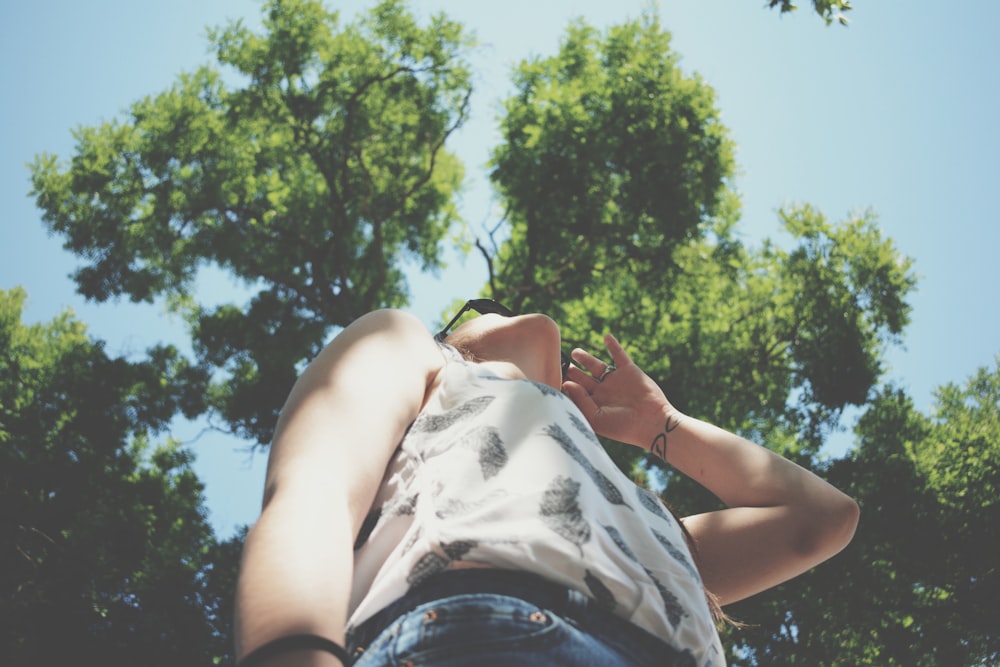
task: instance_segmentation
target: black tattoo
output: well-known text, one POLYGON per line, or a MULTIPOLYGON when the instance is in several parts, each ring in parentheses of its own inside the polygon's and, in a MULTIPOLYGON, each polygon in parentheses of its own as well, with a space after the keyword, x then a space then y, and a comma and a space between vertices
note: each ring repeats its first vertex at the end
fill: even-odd
POLYGON ((668 434, 675 430, 680 425, 680 419, 671 415, 667 420, 664 427, 664 431, 655 437, 650 447, 650 452, 665 462, 667 455, 667 446, 668 434))

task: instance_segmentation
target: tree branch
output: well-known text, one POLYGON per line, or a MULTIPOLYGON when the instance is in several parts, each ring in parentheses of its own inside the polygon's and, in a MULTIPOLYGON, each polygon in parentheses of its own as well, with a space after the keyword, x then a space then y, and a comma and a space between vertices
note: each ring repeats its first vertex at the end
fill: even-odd
POLYGON ((496 298, 497 292, 495 281, 495 277, 492 259, 487 250, 482 244, 478 238, 477 238, 475 243, 477 248, 479 249, 487 264, 489 279, 490 290, 492 298, 496 298))

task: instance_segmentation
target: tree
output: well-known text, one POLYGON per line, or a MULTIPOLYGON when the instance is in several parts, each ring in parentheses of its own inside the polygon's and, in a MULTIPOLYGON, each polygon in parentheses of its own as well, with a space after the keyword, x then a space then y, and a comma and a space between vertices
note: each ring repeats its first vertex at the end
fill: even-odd
POLYGON ((812 207, 803 206, 779 212, 785 230, 792 238, 790 251, 767 239, 759 250, 746 249, 733 238, 732 227, 716 225, 715 235, 674 252, 682 270, 652 296, 664 304, 647 333, 640 330, 636 341, 651 357, 648 363, 666 387, 680 387, 683 399, 708 418, 732 429, 761 436, 791 431, 807 452, 817 453, 830 429, 837 427, 842 409, 849 405, 863 405, 882 373, 881 356, 886 346, 897 341, 910 315, 905 299, 915 283, 910 260, 900 255, 890 240, 883 238, 871 212, 834 224, 812 207))
MULTIPOLYGON (((948 526, 966 523, 943 512, 935 487, 957 496, 962 475, 927 476, 952 450, 932 447, 934 430, 912 411, 904 397, 880 386, 885 349, 898 341, 909 319, 908 295, 916 283, 911 264, 879 230, 876 214, 867 211, 835 224, 809 205, 779 212, 790 242, 767 241, 752 249, 737 240, 739 201, 726 187, 731 165, 725 130, 716 123, 708 86, 677 73, 666 35, 649 15, 600 36, 580 22, 571 27, 557 56, 524 63, 516 73, 517 88, 501 121, 505 142, 495 150, 492 177, 506 209, 506 238, 491 256, 489 293, 526 311, 541 310, 555 316, 568 343, 599 349, 602 333, 615 331, 640 363, 683 410, 745 434, 829 478, 862 501, 864 529, 849 551, 806 576, 735 607, 732 614, 752 624, 727 636, 732 664, 972 664, 989 659, 996 634, 982 628, 988 614, 979 603, 992 588, 995 547, 978 553, 966 535, 994 535, 980 520, 960 534, 948 526), (845 407, 870 405, 856 456, 825 465, 819 457, 828 434, 839 427, 845 407), (648 81, 614 69, 617 54, 653 79, 648 81), (673 143, 670 128, 686 118, 688 131, 673 143), (905 442, 920 443, 931 452, 915 457, 905 442), (964 624, 980 633, 963 643, 959 630, 964 624), (928 534, 948 536, 928 549, 928 534), (945 571, 963 574, 952 582, 941 580, 945 571), (950 621, 935 626, 933 618, 945 614, 950 621)), ((706 510, 718 503, 687 480, 635 457, 635 450, 608 445, 621 466, 666 485, 668 498, 681 513, 706 510)), ((950 466, 984 481, 995 469, 985 447, 973 445, 962 467, 950 466)), ((988 393, 979 417, 997 406, 988 393)), ((963 397, 948 401, 953 411, 969 402, 963 397)), ((995 497, 988 483, 978 501, 995 497)))
MULTIPOLYGON (((557 55, 521 64, 499 125, 504 142, 492 152, 491 177, 507 213, 483 249, 490 266, 489 294, 520 310, 543 310, 559 321, 567 344, 599 349, 601 333, 612 330, 682 410, 753 438, 826 476, 859 499, 863 507, 862 532, 843 555, 776 591, 753 598, 732 611, 753 625, 727 636, 732 664, 972 664, 996 662, 997 640, 989 604, 996 599, 996 373, 986 373, 965 388, 944 389, 938 414, 920 416, 903 392, 880 386, 885 348, 897 342, 909 320, 912 265, 881 233, 871 211, 834 223, 809 205, 779 212, 788 239, 749 247, 738 239, 739 200, 730 188, 734 149, 706 83, 681 71, 666 32, 650 9, 638 19, 599 33, 581 21, 571 25, 557 55), (822 463, 822 446, 848 406, 866 407, 854 452, 839 461, 822 463)), ((114 496, 131 509, 135 478, 158 480, 165 516, 188 510, 165 479, 196 493, 182 447, 150 448, 149 439, 178 408, 191 415, 211 407, 241 436, 265 443, 298 366, 318 350, 331 330, 371 308, 405 303, 404 259, 432 269, 455 216, 452 200, 461 169, 443 145, 466 117, 470 75, 462 53, 470 44, 460 27, 440 16, 421 29, 398 2, 382 2, 365 19, 345 27, 313 1, 268 3, 262 35, 236 24, 212 33, 220 63, 236 69, 235 87, 208 67, 181 79, 171 90, 132 106, 129 121, 78 130, 78 149, 67 169, 47 155, 33 165, 34 191, 48 223, 86 262, 75 278, 89 298, 166 299, 189 315, 198 360, 189 364, 170 348, 158 348, 141 364, 108 359, 95 351, 78 364, 62 364, 48 404, 80 399, 83 378, 98 388, 83 414, 124 415, 139 425, 113 442, 130 443, 112 475, 127 481, 97 497, 94 523, 60 534, 105 537, 114 496), (191 296, 192 279, 204 264, 217 264, 258 290, 247 309, 230 303, 209 311, 191 296)), ((204 614, 189 617, 197 646, 226 635, 228 592, 240 537, 221 545, 204 538, 195 518, 166 559, 138 562, 140 534, 100 559, 115 573, 71 599, 84 622, 73 636, 100 636, 112 608, 141 636, 162 619, 140 617, 127 605, 157 598, 136 584, 169 580, 176 591, 195 590, 204 614), (188 558, 182 546, 200 541, 209 554, 188 558), (92 604, 96 589, 113 591, 92 604)), ((715 502, 682 478, 608 442, 620 465, 663 486, 680 513, 709 509, 715 502)), ((56 412, 23 417, 24 429, 69 423, 56 412)), ((43 542, 17 543, 41 564, 52 549, 43 542)), ((46 508, 50 492, 38 482, 25 493, 46 508)), ((61 564, 37 581, 84 575, 61 564)), ((49 598, 12 598, 20 614, 49 598)), ((77 456, 42 448, 68 467, 77 456)), ((80 442, 102 442, 94 426, 80 442)), ((98 552, 101 538, 80 541, 98 552)), ((185 608, 165 597, 164 610, 185 608)), ((54 498, 81 498, 59 488, 54 498)), ((10 389, 5 411, 21 390, 10 389)))
POLYGON ((996 664, 1000 656, 1000 635, 996 628, 995 602, 1000 591, 1000 501, 992 491, 1000 481, 1000 365, 981 369, 963 386, 947 385, 939 390, 936 408, 929 417, 916 411, 910 398, 897 388, 886 387, 871 401, 857 427, 858 444, 847 458, 833 462, 825 474, 859 501, 863 515, 855 540, 841 555, 805 576, 737 606, 733 613, 754 621, 752 627, 732 634, 738 650, 733 665, 884 665, 915 666, 996 664), (967 484, 952 486, 945 482, 974 470, 967 484))
POLYGON ((4 516, 0 571, 0 614, 4 619, 5 664, 208 665, 229 655, 231 643, 221 588, 237 569, 232 544, 217 544, 206 520, 201 486, 190 466, 192 453, 171 439, 154 446, 151 437, 167 428, 169 420, 187 403, 179 388, 204 383, 204 378, 189 377, 182 384, 177 377, 199 374, 171 348, 153 348, 147 360, 133 362, 107 356, 101 343, 88 339, 84 326, 65 313, 46 325, 25 325, 20 322, 25 293, 18 289, 0 292, 0 502, 4 516))
MULTIPOLYGON (((700 225, 715 212, 733 169, 733 146, 718 118, 712 90, 698 79, 683 76, 656 14, 647 9, 639 20, 610 28, 603 37, 581 20, 570 26, 556 56, 522 63, 514 72, 515 94, 505 102, 505 114, 500 122, 504 142, 493 150, 491 179, 506 208, 509 238, 499 250, 492 288, 518 311, 527 305, 559 316, 559 304, 581 297, 589 284, 610 282, 623 271, 640 269, 639 281, 653 278, 651 265, 668 261, 673 247, 702 234, 700 225)), ((669 264, 654 271, 670 274, 669 264)))
MULTIPOLYGON (((571 25, 556 56, 522 63, 515 72, 516 92, 507 100, 501 126, 504 142, 493 151, 491 178, 506 209, 504 239, 490 258, 490 293, 518 310, 547 312, 559 321, 566 344, 600 349, 603 332, 612 331, 627 345, 643 368, 689 412, 757 439, 767 435, 769 445, 808 464, 847 405, 863 405, 882 372, 880 358, 886 346, 897 341, 910 316, 906 298, 915 282, 907 260, 878 231, 876 216, 869 212, 834 225, 809 205, 780 212, 794 245, 789 251, 768 240, 758 250, 746 248, 736 238, 740 202, 727 186, 733 170, 733 146, 718 118, 711 89, 698 78, 683 75, 656 16, 648 11, 638 20, 610 28, 603 36, 582 22, 571 25)), ((636 466, 634 450, 611 447, 625 469, 636 466)), ((704 501, 692 487, 680 495, 704 501)))
POLYGON ((162 296, 189 316, 198 358, 204 366, 223 370, 206 401, 240 436, 268 443, 279 408, 303 362, 316 354, 332 330, 379 306, 402 306, 406 301, 405 261, 430 271, 440 265, 439 247, 456 220, 453 198, 462 177, 461 166, 444 144, 467 117, 472 78, 463 54, 472 43, 459 25, 438 15, 423 29, 397 0, 383 0, 359 21, 345 26, 316 0, 275 0, 264 5, 264 32, 257 35, 238 22, 210 33, 217 57, 239 83, 227 85, 219 72, 207 66, 183 76, 167 91, 133 104, 127 120, 76 130, 76 153, 67 167, 50 155, 39 156, 32 165, 33 192, 49 229, 65 237, 65 246, 86 261, 75 277, 80 293, 99 302, 122 295, 143 302, 162 296), (215 265, 257 290, 248 307, 228 303, 210 310, 195 303, 191 288, 200 266, 215 265))
POLYGON ((948 384, 937 391, 934 412, 921 420, 926 429, 927 437, 904 441, 906 452, 934 502, 941 525, 941 540, 930 553, 937 560, 925 561, 915 584, 926 604, 926 613, 915 619, 922 634, 933 638, 934 644, 924 644, 941 658, 939 664, 953 661, 963 664, 997 664, 1000 660, 1000 636, 996 624, 996 601, 1000 595, 1000 482, 1000 360, 998 356, 992 368, 982 367, 962 385, 948 384))

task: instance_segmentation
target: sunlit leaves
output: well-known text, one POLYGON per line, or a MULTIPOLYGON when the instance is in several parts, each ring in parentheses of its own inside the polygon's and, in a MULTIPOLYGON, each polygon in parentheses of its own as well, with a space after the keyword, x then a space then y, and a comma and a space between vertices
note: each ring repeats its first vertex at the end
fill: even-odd
POLYGON ((462 166, 444 145, 467 117, 472 75, 465 56, 472 43, 462 26, 439 15, 422 25, 396 0, 383 1, 349 24, 314 0, 289 0, 264 4, 263 29, 257 33, 238 21, 209 33, 223 72, 207 67, 181 76, 171 88, 134 103, 125 119, 76 131, 77 148, 68 168, 51 156, 39 156, 33 166, 33 190, 45 221, 84 262, 75 277, 81 293, 99 301, 122 296, 146 301, 165 296, 174 308, 185 308, 201 358, 232 373, 211 395, 212 405, 243 436, 267 443, 276 414, 299 365, 318 351, 331 330, 378 306, 404 306, 409 295, 401 266, 405 259, 431 271, 440 265, 440 247, 458 219, 454 198, 463 176, 462 166), (217 265, 243 284, 260 290, 248 304, 224 304, 217 313, 202 308, 190 295, 200 268, 217 265))
POLYGON ((949 506, 974 511, 1000 507, 1000 357, 991 368, 981 368, 964 385, 948 384, 937 391, 937 407, 933 415, 927 438, 909 443, 909 449, 919 470, 943 503, 949 506))
MULTIPOLYGON (((826 24, 829 25, 835 21, 845 26, 848 25, 849 21, 845 13, 852 9, 852 4, 847 0, 812 0, 812 4, 816 13, 823 18, 826 24)), ((767 6, 771 8, 778 7, 781 14, 798 10, 797 4, 791 0, 768 0, 767 6)))
POLYGON ((808 458, 817 453, 847 405, 863 405, 882 374, 881 359, 887 345, 896 343, 909 317, 908 297, 915 283, 911 262, 880 234, 874 214, 867 212, 833 224, 811 206, 792 207, 779 214, 790 238, 746 248, 738 238, 739 200, 727 187, 733 164, 733 148, 719 119, 711 89, 697 77, 684 74, 654 13, 648 11, 640 19, 599 32, 581 21, 570 25, 555 56, 522 62, 514 72, 516 92, 506 101, 501 126, 504 142, 493 151, 492 179, 506 207, 507 237, 494 261, 493 295, 517 310, 542 310, 557 319, 567 344, 600 349, 603 332, 615 332, 642 366, 684 410, 750 436, 765 436, 776 449, 808 458))
POLYGON ((783 259, 783 270, 789 283, 799 287, 791 302, 796 318, 794 335, 788 342, 793 346, 798 368, 813 398, 820 403, 835 408, 864 402, 869 389, 881 373, 879 358, 884 344, 896 341, 908 320, 909 308, 904 299, 916 282, 910 271, 912 261, 899 255, 889 240, 883 240, 871 214, 856 218, 836 227, 829 225, 820 213, 809 207, 781 212, 786 229, 799 239, 799 245, 783 259))
POLYGON ((596 281, 614 282, 619 274, 638 272, 651 281, 654 264, 660 279, 670 272, 673 245, 700 235, 699 225, 715 211, 733 165, 732 147, 717 117, 711 89, 695 77, 683 76, 656 15, 649 10, 641 19, 612 27, 602 35, 582 21, 570 26, 556 56, 523 62, 514 73, 516 93, 506 101, 500 128, 505 142, 493 150, 491 177, 508 210, 510 241, 499 250, 496 290, 517 309, 529 307, 559 314, 560 303, 583 296, 588 285, 596 281))

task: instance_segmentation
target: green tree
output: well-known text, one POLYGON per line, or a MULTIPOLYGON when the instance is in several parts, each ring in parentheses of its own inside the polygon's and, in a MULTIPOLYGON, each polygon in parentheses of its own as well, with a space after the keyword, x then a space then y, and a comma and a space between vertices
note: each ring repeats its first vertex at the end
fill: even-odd
POLYGON ((588 285, 611 282, 622 272, 641 270, 636 279, 643 282, 671 272, 670 253, 675 246, 702 234, 701 224, 715 212, 733 167, 733 146, 718 118, 713 91, 697 77, 684 77, 656 14, 648 9, 639 20, 610 28, 604 36, 582 21, 571 24, 556 56, 524 62, 514 71, 515 94, 507 100, 500 126, 504 142, 493 150, 491 179, 506 208, 508 239, 499 250, 492 289, 519 310, 528 306, 559 315, 560 304, 583 296, 588 285))
POLYGON ((1000 458, 1000 360, 998 356, 992 367, 982 367, 962 385, 949 384, 937 390, 935 410, 921 420, 926 430, 926 438, 905 440, 904 447, 932 499, 941 524, 941 539, 930 552, 935 561, 921 563, 920 578, 913 577, 923 604, 919 609, 926 612, 915 619, 922 635, 934 638, 926 647, 942 658, 938 664, 956 663, 975 665, 1000 663, 1000 632, 997 628, 996 602, 1000 595, 1000 458))
POLYGON ((21 323, 24 291, 0 291, 0 504, 3 514, 0 571, 0 615, 4 619, 4 664, 207 665, 230 654, 231 639, 223 589, 236 571, 235 540, 218 545, 205 518, 201 485, 191 468, 191 453, 171 439, 154 446, 151 440, 187 402, 177 387, 204 384, 204 377, 177 382, 179 376, 200 374, 169 348, 152 349, 147 360, 136 362, 107 356, 101 343, 89 340, 84 327, 67 313, 42 326, 21 323))
POLYGON ((735 647, 733 665, 877 665, 920 666, 997 664, 1000 659, 1000 634, 997 630, 995 605, 1000 589, 1000 500, 995 493, 1000 471, 1000 359, 993 368, 981 368, 964 386, 948 385, 939 390, 936 407, 929 416, 918 412, 902 390, 886 387, 874 397, 857 426, 858 445, 848 456, 831 464, 825 475, 857 499, 863 510, 856 538, 841 555, 805 576, 736 606, 732 612, 753 622, 753 626, 730 634, 735 647), (963 475, 968 481, 952 485, 963 475))
MULTIPOLYGON (((640 19, 610 28, 603 36, 582 22, 571 25, 556 56, 524 62, 515 71, 516 88, 501 120, 504 143, 494 149, 492 179, 506 209, 506 238, 491 257, 489 292, 518 310, 546 311, 558 320, 567 343, 600 349, 603 332, 612 331, 630 348, 637 360, 686 411, 757 439, 767 436, 769 446, 809 463, 847 405, 862 405, 881 375, 884 347, 896 341, 908 321, 909 307, 905 300, 914 283, 910 262, 880 235, 874 213, 865 213, 835 225, 810 206, 781 211, 783 226, 793 239, 790 251, 768 240, 758 249, 746 248, 735 236, 740 203, 727 186, 733 170, 733 146, 718 118, 711 87, 680 71, 667 34, 649 10, 640 19)), ((635 453, 611 446, 623 467, 634 467, 635 453)))
POLYGON ((120 296, 147 301, 162 295, 189 315, 199 361, 222 372, 206 399, 239 436, 268 443, 276 416, 302 362, 316 354, 331 330, 378 306, 403 306, 407 297, 403 268, 407 262, 426 270, 440 266, 439 247, 456 220, 453 198, 462 177, 461 166, 444 144, 467 116, 472 77, 463 55, 472 42, 459 25, 439 15, 421 28, 398 0, 383 0, 357 22, 341 26, 338 14, 311 0, 286 0, 265 3, 263 33, 254 33, 238 22, 210 33, 216 55, 229 77, 208 66, 183 76, 168 90, 133 104, 126 120, 76 130, 77 150, 67 166, 51 155, 39 156, 31 166, 34 194, 48 228, 64 237, 66 247, 86 261, 74 277, 83 296, 101 301, 120 296), (210 310, 193 301, 192 286, 199 267, 214 264, 258 291, 247 308, 228 303, 210 310))
MULTIPOLYGON (((739 200, 730 188, 735 152, 707 83, 683 73, 655 14, 649 9, 638 19, 599 33, 581 21, 570 26, 557 55, 521 64, 499 123, 504 142, 492 152, 491 178, 507 211, 489 259, 489 293, 520 310, 542 310, 557 318, 568 343, 599 349, 601 333, 613 331, 681 409, 747 435, 820 472, 857 497, 864 507, 860 536, 843 555, 784 587, 741 604, 733 613, 754 624, 727 637, 733 664, 970 664, 996 662, 997 642, 989 604, 996 599, 996 373, 987 373, 967 387, 944 389, 938 414, 920 416, 902 392, 879 388, 885 348, 897 341, 908 321, 913 265, 881 233, 870 211, 835 223, 808 205, 780 212, 788 240, 749 247, 738 240, 739 200), (868 406, 851 456, 821 465, 822 445, 849 406, 868 406)), ((264 30, 257 35, 237 23, 211 34, 219 62, 231 68, 229 81, 208 67, 183 77, 170 90, 132 106, 128 121, 77 130, 78 148, 67 168, 48 155, 33 164, 34 191, 47 223, 86 262, 75 277, 82 293, 94 299, 163 297, 190 316, 198 364, 188 364, 169 348, 158 348, 141 364, 105 359, 100 352, 61 367, 46 406, 87 399, 144 427, 123 431, 120 468, 60 479, 183 479, 188 494, 199 492, 181 447, 143 445, 179 408, 191 416, 211 407, 241 436, 265 443, 298 366, 317 351, 331 330, 373 307, 405 303, 404 260, 432 270, 456 215, 452 203, 462 170, 443 145, 466 117, 471 78, 463 53, 471 44, 459 26, 439 16, 421 29, 398 1, 380 3, 361 21, 345 26, 317 3, 291 0, 266 4, 264 30), (230 303, 209 311, 190 296, 198 268, 214 263, 258 290, 247 309, 230 303), (111 397, 83 396, 86 378, 111 397)), ((165 627, 163 617, 133 615, 146 583, 174 578, 176 592, 194 571, 200 612, 185 619, 198 645, 226 636, 233 561, 241 538, 216 545, 193 518, 183 534, 202 546, 201 560, 169 547, 160 560, 125 540, 101 558, 123 571, 71 598, 84 621, 71 636, 101 636, 114 613, 134 624, 123 637, 165 627), (85 592, 113 591, 93 604, 85 592)), ((111 517, 146 508, 135 522, 147 526, 188 506, 162 482, 154 505, 131 502, 132 486, 108 484, 94 505, 94 527, 62 529, 58 520, 20 536, 28 564, 55 557, 44 537, 95 536, 79 543, 99 554, 111 517)), ((621 465, 669 486, 669 498, 682 513, 714 504, 685 480, 608 443, 621 465)), ((60 563, 11 595, 12 612, 28 618, 62 577, 90 571, 60 563)), ((39 481, 25 493, 42 507, 82 491, 49 490, 39 481)), ((60 428, 71 421, 40 413, 23 417, 23 430, 60 428)), ((21 389, 8 388, 2 430, 16 434, 9 421, 21 389)), ((50 448, 16 456, 50 455, 69 467, 77 455, 50 448)), ((23 577, 26 566, 12 551, 9 571, 23 577)), ((815 2, 821 16, 848 3, 815 2)), ((26 462, 12 479, 32 479, 26 462)), ((104 414, 92 408, 65 414, 104 414)))
MULTIPOLYGON (((936 614, 945 613, 944 588, 920 562, 929 534, 946 527, 939 503, 905 445, 882 441, 881 430, 927 444, 925 425, 879 388, 885 349, 898 341, 910 317, 907 299, 915 284, 911 261, 880 233, 875 213, 865 212, 835 223, 808 205, 779 212, 788 240, 751 248, 738 241, 739 201, 726 187, 731 173, 731 146, 715 115, 710 88, 679 73, 667 37, 651 15, 599 34, 580 22, 571 27, 557 55, 524 63, 516 73, 517 88, 501 121, 505 142, 494 151, 493 181, 506 206, 506 238, 491 257, 490 293, 524 311, 542 310, 556 317, 568 342, 600 350, 600 335, 612 330, 681 409, 752 437, 830 478, 862 500, 865 530, 850 551, 786 586, 737 606, 732 612, 753 624, 726 636, 733 664, 976 664, 954 633, 984 610, 971 602, 946 627, 930 627, 936 614), (864 406, 874 404, 862 430, 858 456, 824 465, 819 457, 828 434, 839 427, 846 406, 864 406), (615 69, 616 63, 639 63, 636 76, 615 69), (875 612, 864 606, 875 596, 883 596, 875 612), (670 133, 684 119, 684 131, 670 133)), ((621 466, 666 483, 668 498, 680 512, 704 511, 717 502, 685 479, 636 459, 635 450, 608 444, 621 466)), ((967 582, 989 581, 985 558, 962 555, 973 546, 956 535, 935 567, 970 571, 967 582)), ((963 470, 984 478, 991 468, 979 465, 981 453, 974 445, 963 470)), ((935 484, 955 494, 962 488, 959 478, 940 474, 935 484)), ((944 455, 922 457, 932 469, 944 455)))
POLYGON ((813 207, 803 206, 779 212, 784 229, 791 238, 790 249, 766 239, 759 249, 747 249, 734 239, 732 226, 715 225, 715 233, 673 253, 681 269, 672 280, 650 293, 663 304, 660 311, 649 312, 653 326, 637 332, 636 343, 652 357, 646 362, 666 387, 678 387, 681 399, 706 417, 729 428, 764 437, 790 430, 807 451, 816 454, 830 428, 837 426, 842 409, 849 405, 863 405, 882 372, 881 357, 886 346, 896 342, 909 318, 909 307, 905 299, 916 282, 910 270, 912 262, 898 253, 891 241, 882 237, 872 212, 832 224, 813 207))

